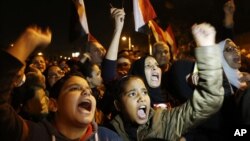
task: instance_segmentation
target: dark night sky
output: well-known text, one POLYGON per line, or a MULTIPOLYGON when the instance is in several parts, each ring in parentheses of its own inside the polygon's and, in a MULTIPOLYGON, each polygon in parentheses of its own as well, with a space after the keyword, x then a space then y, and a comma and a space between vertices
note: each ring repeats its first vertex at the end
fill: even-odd
MULTIPOLYGON (((49 26, 52 30, 53 34, 53 38, 51 46, 44 51, 62 54, 66 51, 70 51, 74 48, 69 39, 70 34, 69 34, 71 25, 69 20, 72 20, 71 14, 72 10, 71 0, 0 0, 0 15, 1 19, 0 24, 0 38, 1 46, 5 46, 16 38, 26 26, 33 24, 37 24, 43 27, 49 26)), ((210 22, 216 26, 222 23, 222 5, 227 0, 205 0, 207 1, 199 0, 151 0, 152 4, 157 12, 158 18, 163 28, 169 23, 182 23, 186 25, 190 25, 196 22, 201 22, 205 21, 210 22), (166 3, 166 1, 172 1, 173 8, 166 3)), ((121 6, 122 0, 85 0, 85 4, 89 28, 90 32, 106 47, 108 46, 112 36, 113 26, 109 12, 110 5, 108 4, 111 3, 115 6, 121 6)), ((250 0, 235 0, 236 7, 235 20, 235 34, 238 35, 250 31, 250 0)), ((132 0, 124 0, 124 6, 126 13, 126 19, 124 27, 123 34, 130 34, 132 37, 132 42, 138 41, 134 44, 142 44, 146 42, 145 35, 134 32, 134 26, 132 14, 132 0)))

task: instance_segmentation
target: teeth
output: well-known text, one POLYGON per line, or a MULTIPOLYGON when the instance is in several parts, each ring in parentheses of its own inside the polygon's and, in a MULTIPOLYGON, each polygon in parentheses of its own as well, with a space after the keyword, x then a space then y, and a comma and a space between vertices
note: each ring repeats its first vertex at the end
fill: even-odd
POLYGON ((147 106, 143 105, 138 108, 147 108, 145 107, 147 106))
POLYGON ((158 76, 153 75, 152 78, 152 80, 158 80, 158 76))

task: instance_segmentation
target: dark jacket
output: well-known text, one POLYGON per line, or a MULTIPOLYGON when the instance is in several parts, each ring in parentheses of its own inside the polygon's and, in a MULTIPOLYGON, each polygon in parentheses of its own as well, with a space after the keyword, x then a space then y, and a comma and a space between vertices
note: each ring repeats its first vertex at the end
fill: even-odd
MULTIPOLYGON (((11 106, 9 103, 9 99, 10 93, 12 89, 12 82, 16 75, 18 71, 23 65, 20 61, 15 58, 7 53, 0 50, 0 68, 2 68, 2 72, 0 74, 0 86, 1 84, 0 93, 0 134, 1 140, 6 141, 20 141, 23 135, 28 135, 28 141, 70 141, 70 140, 58 132, 56 128, 48 120, 44 120, 40 122, 36 123, 30 121, 26 121, 19 116, 11 106)), ((92 124, 93 131, 91 135, 88 140, 91 141, 100 140, 98 141, 106 140, 104 141, 118 140, 122 139, 114 132, 106 128, 102 127, 97 128, 95 121, 92 124)))

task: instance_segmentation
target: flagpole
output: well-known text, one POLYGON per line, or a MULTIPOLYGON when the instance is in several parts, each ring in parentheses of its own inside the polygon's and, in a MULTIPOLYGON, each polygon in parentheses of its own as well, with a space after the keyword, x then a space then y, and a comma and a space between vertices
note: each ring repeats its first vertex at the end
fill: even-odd
POLYGON ((131 50, 131 37, 129 35, 128 40, 128 49, 131 50))
POLYGON ((151 36, 152 35, 148 34, 148 38, 149 50, 149 55, 152 55, 152 49, 151 40, 151 36))

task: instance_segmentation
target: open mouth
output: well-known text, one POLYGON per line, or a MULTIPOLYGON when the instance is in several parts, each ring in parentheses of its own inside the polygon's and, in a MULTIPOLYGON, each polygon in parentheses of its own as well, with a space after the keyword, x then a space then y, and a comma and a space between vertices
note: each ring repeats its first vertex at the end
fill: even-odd
POLYGON ((151 77, 152 80, 154 81, 158 81, 159 79, 159 74, 155 73, 153 73, 151 77))
POLYGON ((237 63, 241 61, 240 58, 236 57, 238 58, 233 58, 233 61, 237 63))
POLYGON ((88 111, 91 111, 91 105, 92 107, 91 102, 92 101, 86 100, 83 101, 78 104, 78 108, 79 107, 88 111))
POLYGON ((139 107, 137 113, 138 117, 141 119, 145 119, 147 116, 146 111, 146 107, 147 106, 143 105, 139 107))

